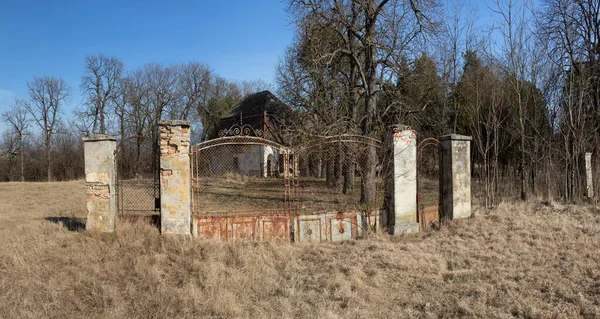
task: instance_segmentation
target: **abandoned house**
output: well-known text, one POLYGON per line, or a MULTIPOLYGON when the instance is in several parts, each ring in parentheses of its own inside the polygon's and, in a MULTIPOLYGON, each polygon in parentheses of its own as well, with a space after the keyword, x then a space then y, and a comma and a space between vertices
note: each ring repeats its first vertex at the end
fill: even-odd
POLYGON ((244 175, 260 176, 265 177, 276 176, 283 171, 282 149, 277 145, 286 145, 284 127, 290 122, 293 115, 293 110, 269 91, 262 91, 245 97, 219 120, 218 136, 213 138, 239 138, 242 144, 222 145, 211 150, 210 163, 210 172, 221 174, 229 172, 244 175), (243 139, 248 136, 262 138, 263 142, 252 138, 243 139))

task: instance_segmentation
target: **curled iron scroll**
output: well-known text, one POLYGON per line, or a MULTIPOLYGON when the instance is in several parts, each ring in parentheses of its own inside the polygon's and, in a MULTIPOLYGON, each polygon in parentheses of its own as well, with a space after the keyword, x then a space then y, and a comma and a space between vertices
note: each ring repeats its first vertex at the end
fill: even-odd
POLYGON ((262 130, 255 129, 249 125, 247 124, 241 126, 237 124, 234 124, 231 128, 227 129, 220 130, 218 134, 220 136, 218 137, 233 136, 252 136, 263 137, 263 133, 264 134, 262 130))

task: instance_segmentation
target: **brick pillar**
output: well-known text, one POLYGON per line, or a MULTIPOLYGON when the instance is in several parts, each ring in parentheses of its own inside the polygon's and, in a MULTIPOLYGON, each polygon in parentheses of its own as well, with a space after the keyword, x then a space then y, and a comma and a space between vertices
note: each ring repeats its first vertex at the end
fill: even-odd
POLYGON ((112 232, 115 228, 115 217, 117 210, 116 181, 116 139, 114 136, 102 135, 96 135, 83 138, 84 144, 85 180, 87 188, 86 204, 87 214, 86 230, 90 230, 106 232, 112 232))
POLYGON ((190 148, 190 122, 178 120, 159 121, 160 133, 160 183, 161 209, 161 232, 165 234, 191 235, 191 183, 189 150, 190 148))
POLYGON ((470 144, 472 137, 455 134, 451 134, 440 137, 441 151, 441 162, 442 186, 441 184, 442 208, 441 217, 451 219, 467 218, 471 216, 471 177, 470 144))
POLYGON ((586 190, 585 195, 589 198, 594 198, 593 181, 592 160, 592 153, 586 151, 585 156, 585 166, 586 186, 586 190))
POLYGON ((387 139, 388 147, 391 151, 391 158, 389 180, 389 206, 388 216, 389 230, 393 235, 405 233, 419 232, 419 225, 417 221, 417 181, 416 158, 417 154, 416 133, 408 126, 399 124, 391 127, 391 131, 387 139))

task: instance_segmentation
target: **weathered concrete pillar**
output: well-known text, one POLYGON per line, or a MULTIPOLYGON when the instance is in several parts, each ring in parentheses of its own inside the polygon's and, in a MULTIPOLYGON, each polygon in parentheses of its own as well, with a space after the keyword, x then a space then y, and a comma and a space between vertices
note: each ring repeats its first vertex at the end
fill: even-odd
POLYGON ((116 181, 116 139, 114 136, 102 135, 96 135, 83 138, 84 144, 85 180, 87 188, 86 204, 87 210, 87 215, 86 230, 90 230, 106 232, 112 232, 115 228, 115 218, 117 210, 116 181))
POLYGON ((191 235, 191 183, 189 151, 190 145, 190 122, 178 120, 159 121, 160 133, 160 185, 161 207, 161 232, 164 234, 170 234, 191 235))
POLYGON ((593 186, 592 155, 592 153, 588 152, 586 153, 585 154, 585 164, 586 186, 586 196, 589 198, 593 198, 594 194, 593 186))
POLYGON ((389 195, 390 195, 388 216, 389 230, 392 234, 399 234, 419 231, 419 225, 417 221, 417 178, 416 160, 417 154, 416 133, 408 126, 399 124, 392 127, 390 134, 387 140, 388 146, 391 151, 391 158, 389 180, 389 195))
POLYGON ((440 137, 441 151, 441 159, 442 165, 441 169, 442 179, 441 191, 442 201, 442 211, 441 217, 450 219, 467 218, 471 216, 471 174, 470 151, 470 143, 472 137, 455 134, 451 134, 440 137))

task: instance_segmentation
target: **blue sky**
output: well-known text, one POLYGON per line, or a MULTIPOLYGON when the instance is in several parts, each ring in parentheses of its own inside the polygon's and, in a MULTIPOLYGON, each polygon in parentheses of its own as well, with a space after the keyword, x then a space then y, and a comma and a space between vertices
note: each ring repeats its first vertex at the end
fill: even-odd
MULTIPOLYGON (((64 115, 70 115, 72 109, 81 103, 80 78, 84 72, 84 59, 86 55, 104 54, 122 59, 128 71, 151 62, 174 64, 196 61, 208 64, 214 72, 230 80, 248 80, 261 79, 269 83, 273 83, 275 68, 286 47, 293 41, 293 28, 289 23, 283 0, 199 0, 193 1, 175 0, 171 1, 113 0, 49 0, 45 1, 17 0, 0 0, 0 114, 14 103, 14 98, 28 98, 27 83, 37 76, 54 76, 62 78, 71 86, 71 99, 64 109, 64 115)), ((464 3, 462 19, 473 16, 473 10, 478 14, 477 24, 481 26, 489 24, 491 13, 482 0, 441 0, 448 8, 452 8, 454 3, 464 3)), ((5 131, 6 125, 0 120, 0 132, 5 131)))
POLYGON ((166 1, 84 1, 54 1, 0 0, 0 113, 4 112, 13 102, 15 97, 27 98, 27 82, 32 80, 34 76, 54 76, 63 78, 71 87, 72 98, 68 110, 81 102, 79 83, 84 70, 84 59, 86 55, 102 54, 121 58, 127 70, 137 68, 148 62, 177 63, 196 61, 208 64, 216 73, 230 80, 246 80, 261 79, 267 82, 273 82, 275 67, 286 46, 292 43, 293 31, 288 21, 284 3, 279 0, 166 1))

